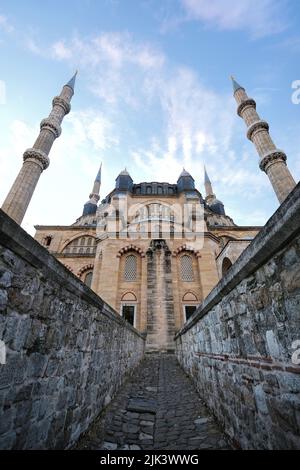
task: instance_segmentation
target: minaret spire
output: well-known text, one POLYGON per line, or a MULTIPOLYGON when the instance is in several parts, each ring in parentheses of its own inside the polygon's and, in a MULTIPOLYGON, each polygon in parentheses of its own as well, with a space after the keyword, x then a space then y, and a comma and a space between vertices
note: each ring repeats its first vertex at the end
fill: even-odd
POLYGON ((92 198, 97 199, 97 203, 98 202, 100 198, 99 193, 100 195, 101 177, 102 167, 102 163, 101 161, 100 167, 95 180, 94 183, 92 192, 89 197, 92 198))
POLYGON ((213 196, 215 196, 214 195, 211 182, 207 173, 207 171, 205 165, 204 166, 204 181, 205 185, 206 197, 213 196))
POLYGON ((102 167, 102 163, 101 161, 100 167, 93 185, 93 188, 91 193, 89 196, 89 201, 84 205, 83 214, 81 215, 89 215, 96 214, 97 206, 98 203, 100 198, 101 176, 102 167))
POLYGON ((71 79, 67 82, 66 86, 69 86, 73 91, 74 93, 75 85, 76 78, 78 71, 77 69, 71 79))
POLYGON ((225 215, 225 210, 222 201, 218 200, 215 195, 212 188, 212 184, 208 175, 205 165, 204 166, 204 178, 205 190, 206 194, 205 201, 209 208, 214 212, 215 212, 220 215, 225 215))
POLYGON ((232 81, 233 89, 234 93, 238 90, 240 89, 245 91, 243 87, 238 83, 232 75, 230 76, 232 77, 230 77, 232 81))
POLYGON ((67 84, 63 86, 61 93, 53 99, 51 112, 47 118, 42 120, 40 124, 40 133, 32 148, 27 149, 23 155, 23 165, 2 206, 2 210, 19 224, 21 224, 33 194, 41 174, 50 164, 49 155, 52 146, 56 138, 60 136, 61 132, 61 124, 65 115, 69 113, 71 108, 70 103, 74 92, 74 88, 76 73, 67 84))
POLYGON ((244 120, 248 128, 247 132, 247 136, 254 144, 261 160, 259 164, 261 170, 267 174, 280 203, 282 203, 295 186, 296 184, 286 164, 287 157, 283 151, 277 149, 269 134, 269 126, 267 122, 261 119, 256 110, 256 102, 251 98, 249 98, 244 88, 242 87, 232 78, 234 94, 238 106, 237 111, 238 115, 244 120))

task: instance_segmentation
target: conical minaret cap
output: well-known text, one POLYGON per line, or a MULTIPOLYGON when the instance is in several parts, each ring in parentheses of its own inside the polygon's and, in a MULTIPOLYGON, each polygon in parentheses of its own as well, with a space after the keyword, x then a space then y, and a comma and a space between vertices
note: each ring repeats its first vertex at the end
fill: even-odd
POLYGON ((233 89, 234 93, 238 90, 240 89, 245 90, 244 87, 243 87, 235 80, 233 76, 230 77, 232 81, 233 89))
POLYGON ((102 162, 101 162, 99 170, 96 177, 95 182, 101 183, 101 176, 102 166, 102 162))
POLYGON ((90 198, 98 200, 99 198, 101 182, 101 175, 102 167, 102 163, 101 161, 100 167, 97 174, 96 178, 94 182, 92 193, 90 194, 90 198))
POLYGON ((78 72, 77 69, 75 73, 72 77, 66 84, 67 85, 64 85, 70 87, 74 92, 75 86, 76 77, 78 72))
POLYGON ((211 182, 208 175, 205 165, 204 166, 204 179, 205 183, 211 184, 211 182))

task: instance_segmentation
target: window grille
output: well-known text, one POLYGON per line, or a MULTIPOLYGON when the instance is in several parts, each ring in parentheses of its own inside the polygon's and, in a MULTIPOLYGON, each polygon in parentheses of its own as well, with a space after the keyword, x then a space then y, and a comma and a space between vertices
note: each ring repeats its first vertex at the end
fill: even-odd
POLYGON ((181 258, 181 280, 183 281, 190 282, 194 280, 192 257, 188 255, 183 255, 181 258))
POLYGON ((136 256, 132 255, 128 255, 125 260, 125 262, 124 277, 125 281, 135 281, 137 277, 137 263, 136 256))

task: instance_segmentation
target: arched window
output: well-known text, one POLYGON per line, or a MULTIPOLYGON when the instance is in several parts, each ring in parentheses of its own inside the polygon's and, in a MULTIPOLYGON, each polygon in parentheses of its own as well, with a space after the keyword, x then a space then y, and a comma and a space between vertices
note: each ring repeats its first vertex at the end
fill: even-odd
POLYGON ((230 268, 232 265, 232 263, 229 258, 225 257, 223 260, 222 265, 222 276, 224 276, 230 268))
POLYGON ((63 253, 76 254, 95 254, 96 250, 96 239, 93 237, 89 237, 83 236, 85 237, 79 237, 73 240, 64 248, 63 253))
POLYGON ((198 300, 196 295, 192 292, 188 292, 186 293, 185 293, 182 299, 185 302, 195 302, 193 301, 197 302, 197 300, 198 300))
POLYGON ((52 239, 52 236, 46 236, 43 241, 45 246, 49 247, 51 243, 52 239))
POLYGON ((127 292, 122 296, 121 301, 125 302, 126 300, 126 302, 135 301, 137 300, 136 295, 132 292, 127 292))
POLYGON ((121 296, 121 314, 126 321, 127 321, 135 327, 136 321, 137 299, 135 294, 132 292, 127 292, 121 296))
POLYGON ((137 260, 136 256, 132 255, 128 255, 125 259, 124 276, 124 280, 127 281, 136 281, 137 277, 137 260))
POLYGON ((196 295, 192 292, 186 292, 183 297, 182 299, 183 303, 184 319, 186 321, 191 317, 196 310, 198 305, 198 300, 196 295))
POLYGON ((180 265, 181 271, 181 280, 186 282, 190 282, 194 280, 193 265, 193 261, 191 256, 187 255, 183 255, 180 260, 181 266, 180 265))
POLYGON ((90 271, 86 273, 84 279, 84 283, 89 287, 91 287, 92 280, 93 274, 93 273, 94 272, 90 271))

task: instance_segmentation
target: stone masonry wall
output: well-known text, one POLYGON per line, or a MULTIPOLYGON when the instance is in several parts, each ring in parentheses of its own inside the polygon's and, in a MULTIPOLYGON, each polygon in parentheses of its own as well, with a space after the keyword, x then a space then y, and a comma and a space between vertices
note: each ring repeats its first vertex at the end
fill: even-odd
POLYGON ((198 391, 224 428, 226 433, 243 449, 300 449, 300 367, 299 363, 300 351, 296 354, 294 342, 300 338, 300 186, 299 184, 275 213, 264 228, 240 257, 187 323, 176 336, 177 355, 180 363, 196 384, 198 391))
POLYGON ((0 449, 60 449, 70 447, 111 399, 122 384, 126 375, 139 363, 144 351, 144 340, 142 336, 60 263, 0 210, 0 339, 6 344, 6 364, 0 364, 0 449))

